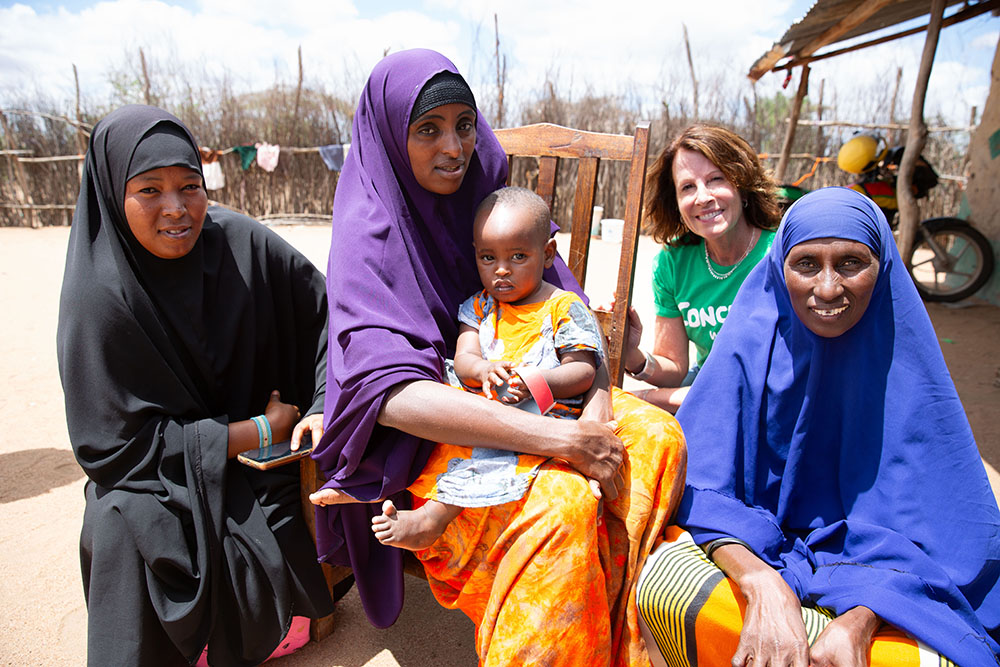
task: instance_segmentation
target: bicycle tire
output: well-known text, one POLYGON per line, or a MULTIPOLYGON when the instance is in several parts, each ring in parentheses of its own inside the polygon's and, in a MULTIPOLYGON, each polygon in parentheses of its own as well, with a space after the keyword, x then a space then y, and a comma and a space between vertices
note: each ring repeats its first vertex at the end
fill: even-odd
POLYGON ((988 281, 994 271, 994 257, 992 245, 981 233, 964 220, 950 217, 922 220, 910 259, 910 272, 919 293, 924 300, 930 302, 956 302, 973 295, 988 281), (928 235, 945 254, 944 258, 937 254, 928 240, 928 235))

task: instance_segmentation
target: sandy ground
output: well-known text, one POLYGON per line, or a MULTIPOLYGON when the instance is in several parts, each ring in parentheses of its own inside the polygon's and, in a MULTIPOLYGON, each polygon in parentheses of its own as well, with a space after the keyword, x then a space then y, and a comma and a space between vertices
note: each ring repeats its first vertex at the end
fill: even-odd
MULTIPOLYGON (((86 652, 86 613, 79 570, 77 545, 83 510, 83 474, 73 458, 67 433, 55 354, 55 331, 68 228, 48 228, 39 230, 0 228, 0 379, 7 388, 0 397, 0 534, 0 665, 83 665, 86 652)), ((367 623, 354 590, 338 604, 335 635, 273 664, 292 667, 474 665, 473 625, 462 614, 437 607, 424 581, 407 576, 407 597, 401 621, 388 630, 376 630, 367 623)), ((1000 308, 968 302, 956 308, 931 305, 929 311, 985 460, 1000 465, 1000 308)), ((588 291, 598 303, 612 294, 618 245, 596 241, 588 277, 588 291)), ((327 227, 282 226, 275 229, 323 269, 330 236, 327 227)), ((646 321, 651 323, 649 269, 655 246, 644 238, 638 256, 635 301, 646 321)))

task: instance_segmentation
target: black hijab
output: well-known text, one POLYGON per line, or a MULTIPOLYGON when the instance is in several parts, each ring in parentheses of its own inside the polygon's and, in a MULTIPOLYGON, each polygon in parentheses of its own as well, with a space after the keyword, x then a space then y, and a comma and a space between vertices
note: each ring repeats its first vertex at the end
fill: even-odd
MULTIPOLYGON (((184 166, 202 172, 195 140, 179 120, 158 108, 134 105, 114 111, 94 127, 70 237, 61 298, 57 344, 71 442, 77 458, 97 490, 88 501, 113 506, 126 522, 136 549, 146 564, 146 586, 131 590, 128 584, 95 575, 114 565, 91 564, 84 576, 89 601, 97 595, 111 605, 116 596, 148 595, 167 634, 183 655, 193 661, 208 642, 213 664, 258 664, 272 651, 290 625, 292 613, 315 617, 330 613, 329 599, 299 514, 297 477, 288 472, 262 473, 228 460, 228 424, 262 413, 272 389, 279 389, 284 402, 297 404, 304 415, 323 411, 326 357, 326 303, 323 276, 288 244, 254 220, 217 207, 209 207, 201 234, 192 251, 179 259, 160 259, 144 249, 129 229, 124 212, 125 183, 133 176, 157 167, 184 166)), ((91 616, 102 611, 91 602, 91 616)))

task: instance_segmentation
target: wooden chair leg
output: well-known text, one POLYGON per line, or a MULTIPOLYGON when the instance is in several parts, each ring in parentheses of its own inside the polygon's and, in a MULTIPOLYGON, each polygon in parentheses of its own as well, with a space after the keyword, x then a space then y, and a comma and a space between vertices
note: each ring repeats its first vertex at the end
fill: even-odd
MULTIPOLYGON (((316 538, 315 513, 314 506, 308 496, 320 487, 322 483, 315 461, 310 457, 306 457, 300 460, 300 497, 304 520, 314 543, 316 538)), ((325 563, 321 565, 331 597, 334 597, 335 586, 353 574, 349 567, 329 565, 325 563)), ((319 641, 330 635, 334 628, 334 613, 325 617, 313 620, 310 626, 310 641, 319 641)))

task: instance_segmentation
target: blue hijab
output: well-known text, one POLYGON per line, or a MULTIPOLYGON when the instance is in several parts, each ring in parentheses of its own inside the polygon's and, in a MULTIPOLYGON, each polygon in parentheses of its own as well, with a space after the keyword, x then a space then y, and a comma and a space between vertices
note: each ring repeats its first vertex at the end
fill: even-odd
POLYGON ((706 363, 677 415, 687 439, 689 454, 687 484, 677 520, 701 544, 725 535, 743 539, 759 557, 777 570, 805 604, 831 608, 837 615, 860 604, 961 665, 995 664, 1000 634, 1000 515, 965 414, 946 367, 932 325, 902 261, 882 212, 866 197, 846 188, 827 188, 802 197, 786 214, 771 250, 745 281, 706 363), (867 311, 853 328, 836 338, 821 338, 807 329, 793 312, 783 274, 783 261, 794 245, 828 236, 867 244, 879 259, 879 273, 867 311))

